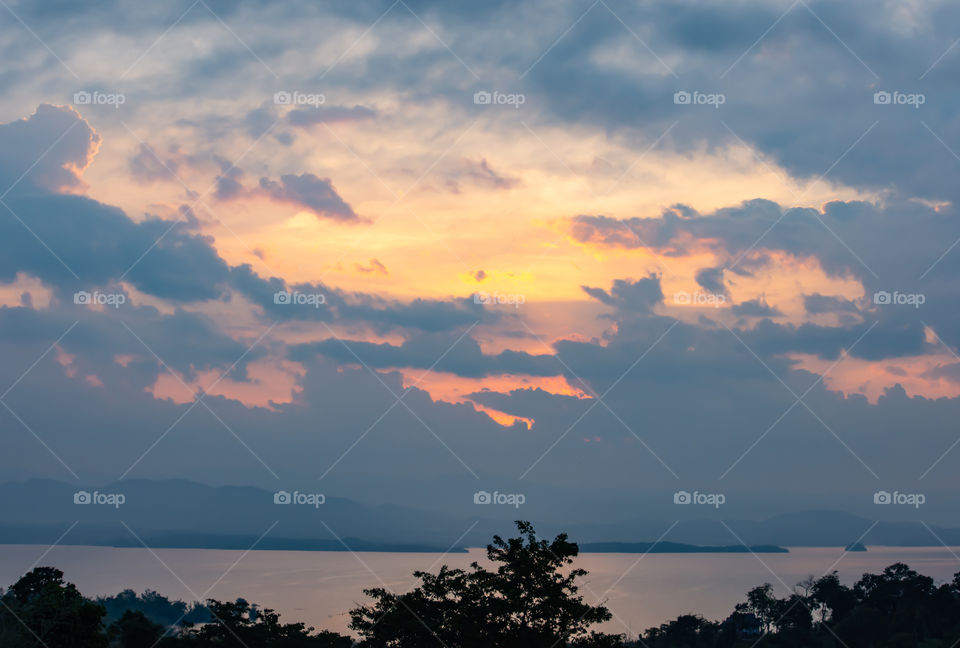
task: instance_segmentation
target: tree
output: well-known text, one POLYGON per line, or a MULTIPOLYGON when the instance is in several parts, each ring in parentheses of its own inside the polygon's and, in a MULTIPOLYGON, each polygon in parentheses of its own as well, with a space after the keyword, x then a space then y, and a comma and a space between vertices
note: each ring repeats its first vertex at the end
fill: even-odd
POLYGON ((117 648, 153 648, 164 634, 164 627, 152 622, 142 611, 127 610, 118 621, 114 622, 108 629, 108 636, 116 641, 117 648))
POLYGON ((409 593, 397 594, 380 587, 363 591, 377 602, 373 607, 364 606, 351 610, 351 629, 356 630, 365 640, 360 644, 365 647, 444 646, 462 648, 493 646, 501 622, 493 616, 486 595, 491 590, 489 575, 474 563, 470 572, 443 566, 436 575, 419 571, 413 573, 423 584, 409 593))
POLYGON ((735 610, 741 613, 754 615, 760 622, 764 633, 770 632, 778 618, 779 600, 773 595, 771 583, 766 583, 750 590, 747 595, 747 602, 736 605, 735 610))
POLYGON ((806 598, 798 593, 793 593, 788 598, 778 600, 774 607, 775 623, 778 631, 791 631, 798 632, 810 630, 813 625, 812 615, 806 598))
POLYGON ((668 623, 662 624, 657 628, 651 628, 644 633, 647 642, 651 648, 710 646, 714 645, 720 632, 720 624, 706 620, 700 615, 685 614, 668 623))
POLYGON ((887 567, 880 575, 866 574, 855 584, 855 590, 859 599, 866 604, 876 607, 886 614, 894 614, 900 609, 915 606, 931 595, 934 589, 933 579, 919 574, 901 562, 887 567))
POLYGON ((191 623, 207 623, 212 620, 207 609, 201 603, 193 602, 188 606, 185 602, 177 600, 173 601, 155 591, 148 589, 139 595, 130 589, 126 589, 114 596, 98 597, 95 601, 104 606, 107 612, 107 621, 116 621, 128 610, 139 611, 152 621, 165 626, 170 626, 184 622, 191 623))
POLYGON ((519 537, 504 540, 497 535, 487 549, 487 558, 498 567, 492 572, 474 562, 469 570, 453 569, 443 566, 437 574, 414 572, 421 585, 405 594, 395 594, 383 588, 364 590, 376 603, 372 606, 361 606, 351 611, 351 628, 361 634, 364 648, 424 648, 430 646, 453 648, 552 648, 573 642, 596 646, 611 645, 617 638, 589 631, 589 627, 612 618, 606 607, 588 605, 578 593, 577 580, 588 573, 583 569, 567 569, 579 552, 578 546, 568 541, 565 533, 550 541, 538 539, 530 522, 517 521, 519 537))
POLYGON ((849 634, 855 620, 866 634, 875 633, 890 637, 898 636, 904 641, 930 635, 941 621, 933 612, 932 603, 937 590, 932 579, 917 573, 901 562, 887 567, 880 575, 866 574, 853 586, 859 605, 844 628, 849 634))
POLYGON ((240 598, 233 602, 222 602, 211 599, 206 603, 214 621, 184 634, 185 645, 214 646, 221 648, 350 648, 352 642, 349 638, 327 631, 312 635, 314 629, 302 623, 280 623, 280 615, 271 609, 261 609, 240 598))
POLYGON ((63 571, 50 567, 38 567, 20 578, 0 600, 0 644, 6 648, 20 648, 49 646, 59 648, 104 648, 107 644, 101 620, 105 613, 103 607, 84 598, 74 585, 63 580, 63 571))
POLYGON ((856 594, 850 588, 840 583, 837 571, 833 571, 815 581, 810 589, 810 599, 822 609, 822 621, 826 622, 835 623, 842 621, 857 604, 856 594))
POLYGON ((493 581, 496 586, 495 609, 505 621, 505 630, 511 638, 515 638, 520 646, 554 646, 585 634, 590 626, 611 619, 611 614, 605 607, 587 605, 577 593, 576 579, 588 575, 585 569, 572 569, 565 576, 560 570, 571 564, 579 552, 578 545, 568 542, 566 533, 558 535, 552 543, 537 539, 533 527, 527 522, 518 521, 517 526, 522 536, 505 541, 495 535, 493 544, 487 547, 488 559, 500 565, 493 581))

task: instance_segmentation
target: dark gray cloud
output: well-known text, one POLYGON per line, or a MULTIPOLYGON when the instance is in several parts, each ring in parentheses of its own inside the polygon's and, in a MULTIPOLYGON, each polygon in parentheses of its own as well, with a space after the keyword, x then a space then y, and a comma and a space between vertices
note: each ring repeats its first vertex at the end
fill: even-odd
POLYGON ((778 309, 771 306, 762 297, 757 299, 749 300, 734 305, 730 308, 734 314, 743 317, 775 317, 784 314, 778 309))
MULTIPOLYGON (((947 109, 952 99, 940 84, 960 66, 956 57, 943 57, 954 39, 945 25, 957 18, 957 8, 939 1, 901 12, 876 12, 869 2, 859 1, 840 5, 824 2, 774 6, 757 3, 677 3, 610 7, 616 16, 597 5, 527 73, 525 87, 558 121, 587 122, 636 140, 638 151, 657 140, 673 122, 679 122, 662 146, 684 153, 746 143, 757 148, 765 158, 784 166, 792 175, 813 179, 829 171, 829 178, 855 186, 935 199, 957 198, 948 178, 958 162, 937 137, 948 143, 958 139, 958 124, 947 109), (673 94, 680 91, 724 94, 726 101, 719 109, 674 103, 673 94), (878 91, 925 94, 926 102, 920 107, 874 104, 873 94, 878 91), (621 66, 594 54, 616 45, 630 52, 642 68, 621 66), (625 25, 637 34, 650 51, 632 37, 625 25)), ((557 12, 557 31, 532 34, 541 52, 583 12, 569 5, 557 12)), ((504 66, 524 65, 509 59, 511 52, 500 57, 504 66)))
MULTIPOLYGON (((544 505, 548 514, 618 519, 615 492, 651 500, 651 507, 688 481, 726 492, 733 512, 749 516, 752 509, 779 510, 829 498, 835 508, 869 500, 879 481, 911 485, 955 439, 956 401, 911 398, 894 388, 875 405, 826 390, 813 375, 791 370, 789 362, 763 354, 768 363, 798 395, 813 385, 805 400, 823 423, 800 405, 781 418, 795 399, 729 332, 678 324, 663 335, 671 321, 655 317, 635 323, 604 343, 566 342, 557 346, 559 355, 614 412, 588 398, 555 395, 539 389, 471 393, 475 402, 536 421, 532 428, 499 426, 467 404, 441 403, 415 387, 403 399, 415 415, 401 405, 389 409, 405 388, 398 373, 381 372, 379 380, 366 369, 315 354, 302 360, 307 370, 293 403, 253 409, 220 397, 205 398, 223 424, 204 408, 156 400, 142 391, 158 367, 148 356, 141 367, 127 366, 82 356, 81 338, 66 350, 77 355, 72 379, 52 357, 45 358, 11 393, 7 402, 86 482, 109 481, 131 466, 181 415, 185 417, 135 466, 133 477, 203 476, 211 484, 235 483, 239 472, 247 482, 271 486, 276 482, 260 459, 285 480, 311 480, 340 460, 322 482, 323 492, 373 501, 413 502, 456 513, 478 484, 457 456, 485 482, 517 484, 520 490, 571 493, 544 505), (811 465, 817 467, 818 490, 806 500, 795 484, 809 478, 811 465), (926 421, 923 444, 901 432, 919 417, 926 421), (43 404, 37 394, 56 394, 56 409, 43 404), (79 379, 95 372, 103 388, 79 379), (90 453, 90 447, 110 446, 110 454, 90 453), (662 341, 639 359, 658 337, 662 341), (250 448, 234 440, 231 430, 250 448), (762 441, 753 444, 776 422, 762 441)), ((11 434, 0 464, 11 478, 40 474, 63 477, 66 470, 4 410, 1 415, 11 434)), ((50 343, 40 335, 28 340, 4 335, 0 343, 9 362, 0 369, 5 384, 13 381, 50 343)), ((923 480, 927 495, 952 492, 952 457, 923 480)), ((934 505, 923 513, 936 517, 950 515, 934 505)))
POLYGON ((960 383, 960 362, 957 363, 941 364, 925 372, 923 376, 927 378, 936 379, 944 378, 955 383, 960 383))
POLYGON ((807 312, 814 315, 828 313, 851 314, 859 312, 859 310, 854 302, 840 297, 832 296, 827 296, 817 293, 804 296, 804 305, 807 312))
POLYGON ((21 194, 36 191, 56 191, 83 187, 80 171, 90 163, 101 142, 100 136, 72 108, 42 104, 32 116, 0 125, 0 141, 4 142, 0 150, 0 176, 4 181, 2 193, 21 194))
POLYGON ((887 332, 902 331, 902 341, 891 340, 891 355, 917 349, 922 322, 933 326, 943 340, 955 349, 960 348, 960 317, 953 305, 957 291, 952 278, 960 271, 960 256, 952 246, 960 237, 960 223, 952 206, 933 207, 912 201, 875 205, 863 202, 828 202, 820 211, 809 208, 785 208, 767 200, 752 200, 703 215, 688 207, 666 209, 661 218, 631 218, 623 221, 604 216, 577 216, 570 221, 571 237, 588 245, 630 248, 652 247, 658 254, 672 255, 688 254, 705 247, 725 262, 721 271, 755 271, 763 266, 773 270, 770 252, 784 252, 802 258, 816 258, 828 274, 838 278, 855 278, 864 285, 866 303, 855 306, 821 298, 805 298, 805 303, 815 309, 836 308, 838 312, 854 314, 859 310, 865 317, 883 322, 887 332), (919 307, 881 301, 885 293, 895 296, 921 295, 919 307))
POLYGON ((214 196, 219 200, 230 200, 241 197, 249 193, 243 183, 244 173, 241 169, 235 166, 231 163, 222 158, 217 160, 221 168, 221 173, 217 176, 216 180, 214 196))
POLYGON ((585 286, 581 287, 587 294, 605 304, 615 306, 623 311, 649 313, 655 307, 664 301, 659 276, 652 275, 635 281, 619 279, 615 280, 609 292, 603 289, 585 286))
POLYGON ((264 356, 264 348, 250 349, 249 343, 239 342, 223 332, 217 322, 208 317, 179 309, 167 316, 150 307, 134 307, 128 302, 116 309, 97 311, 71 302, 51 312, 24 308, 0 307, 0 334, 6 343, 34 349, 61 338, 58 347, 74 357, 72 363, 82 376, 86 373, 100 377, 105 374, 116 376, 126 372, 130 380, 144 388, 153 384, 158 376, 167 372, 164 364, 191 380, 200 371, 215 369, 226 371, 231 366, 230 379, 241 381, 247 380, 247 364, 264 356), (136 360, 124 368, 118 364, 117 357, 132 357, 136 360))
POLYGON ((358 221, 359 217, 352 208, 338 193, 329 178, 321 178, 311 173, 293 174, 285 174, 276 180, 261 176, 257 187, 248 187, 245 183, 245 174, 242 169, 218 156, 215 161, 221 166, 221 172, 216 178, 214 196, 219 200, 226 201, 248 197, 262 196, 274 201, 292 205, 312 211, 318 218, 328 218, 341 221, 358 221))
POLYGON ((813 354, 826 359, 837 359, 843 351, 849 350, 858 339, 862 339, 850 352, 851 356, 874 361, 889 358, 917 355, 936 349, 926 342, 923 324, 918 320, 902 322, 881 320, 847 327, 828 327, 811 324, 795 325, 774 323, 769 320, 762 321, 744 337, 755 351, 762 356, 796 352, 813 354))
POLYGON ((259 182, 259 188, 271 199, 300 206, 314 212, 317 216, 341 220, 357 220, 357 214, 338 194, 329 178, 322 178, 310 173, 283 175, 277 181, 262 177, 259 182))
POLYGON ((706 290, 712 293, 726 295, 727 289, 724 283, 723 278, 724 269, 722 268, 703 268, 697 271, 695 275, 695 279, 698 284, 706 290))
POLYGON ((100 285, 122 277, 144 293, 184 302, 214 299, 222 295, 228 267, 212 248, 210 240, 194 231, 191 222, 150 218, 136 224, 118 209, 81 196, 45 194, 7 196, 5 202, 20 220, 11 217, 0 220, 0 245, 4 250, 0 267, 0 276, 12 281, 18 272, 26 272, 70 294, 81 287, 100 285))
POLYGON ((556 376, 564 373, 562 364, 552 355, 533 355, 523 352, 506 350, 494 355, 484 354, 476 340, 468 336, 463 338, 457 333, 418 334, 406 340, 402 345, 378 344, 360 341, 329 338, 325 340, 289 347, 290 358, 303 361, 316 353, 342 364, 362 364, 375 368, 395 368, 404 367, 435 370, 473 378, 505 374, 520 374, 534 376, 556 376))

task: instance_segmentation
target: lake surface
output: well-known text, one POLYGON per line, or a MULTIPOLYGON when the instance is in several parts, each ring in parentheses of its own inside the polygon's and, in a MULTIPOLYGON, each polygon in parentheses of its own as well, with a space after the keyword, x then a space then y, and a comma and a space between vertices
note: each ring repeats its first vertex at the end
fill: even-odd
MULTIPOLYGON (((403 592, 414 585, 413 570, 435 570, 445 563, 453 567, 466 567, 472 560, 485 560, 485 551, 472 548, 468 554, 437 554, 259 551, 157 549, 153 554, 148 549, 71 546, 0 545, 0 585, 7 587, 35 564, 56 566, 87 596, 114 594, 123 589, 153 589, 169 597, 187 600, 206 597, 231 600, 240 597, 280 612, 285 621, 303 621, 313 626, 347 633, 348 609, 366 600, 361 589, 380 586, 403 592)), ((792 548, 789 554, 695 554, 584 554, 575 564, 590 571, 580 590, 590 604, 604 598, 615 617, 604 629, 610 632, 636 633, 687 612, 700 613, 710 619, 723 619, 752 587, 770 581, 779 597, 800 580, 836 569, 848 585, 866 572, 877 572, 898 560, 942 583, 960 570, 960 549, 871 547, 867 553, 844 553, 840 548, 792 548)))

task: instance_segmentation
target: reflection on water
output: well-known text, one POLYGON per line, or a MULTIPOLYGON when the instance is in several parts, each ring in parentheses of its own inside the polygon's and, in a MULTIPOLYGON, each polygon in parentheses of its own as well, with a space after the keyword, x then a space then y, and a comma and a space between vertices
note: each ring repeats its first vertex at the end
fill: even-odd
MULTIPOLYGON (((88 596, 114 594, 127 587, 139 591, 150 588, 172 598, 244 598, 279 611, 286 621, 303 621, 318 628, 347 632, 348 609, 365 600, 361 589, 377 586, 403 591, 414 585, 413 570, 435 570, 442 564, 463 568, 485 556, 482 550, 443 556, 438 554, 257 551, 250 552, 182 549, 158 549, 155 556, 147 549, 63 546, 51 549, 39 564, 56 566, 88 596)), ((697 612, 714 619, 724 618, 750 587, 769 581, 780 596, 805 576, 819 576, 835 568, 844 582, 851 583, 865 572, 876 572, 895 562, 903 562, 940 582, 949 580, 960 568, 956 552, 943 548, 897 548, 871 547, 867 553, 845 553, 839 548, 793 548, 789 554, 768 554, 757 557, 747 554, 585 554, 576 563, 590 572, 580 591, 590 603, 603 598, 615 616, 606 631, 636 633, 687 612, 697 612)), ((0 586, 10 585, 49 549, 41 545, 0 545, 0 586)))

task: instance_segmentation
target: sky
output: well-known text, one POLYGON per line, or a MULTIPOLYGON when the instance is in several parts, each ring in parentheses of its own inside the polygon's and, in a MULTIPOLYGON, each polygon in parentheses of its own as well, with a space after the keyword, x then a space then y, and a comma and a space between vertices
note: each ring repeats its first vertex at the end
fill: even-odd
MULTIPOLYGON (((92 487, 124 479, 188 479, 210 484, 303 490, 472 516, 476 492, 523 494, 529 516, 597 521, 723 515, 757 518, 787 511, 837 509, 880 519, 913 519, 959 526, 955 475, 960 464, 959 171, 960 6, 947 2, 618 2, 613 0, 469 4, 411 0, 357 3, 267 2, 0 2, 0 250, 0 470, 9 481, 46 477, 92 487), (703 495, 723 495, 722 508, 697 501, 703 495)), ((483 514, 513 516, 515 508, 494 503, 483 514)))

